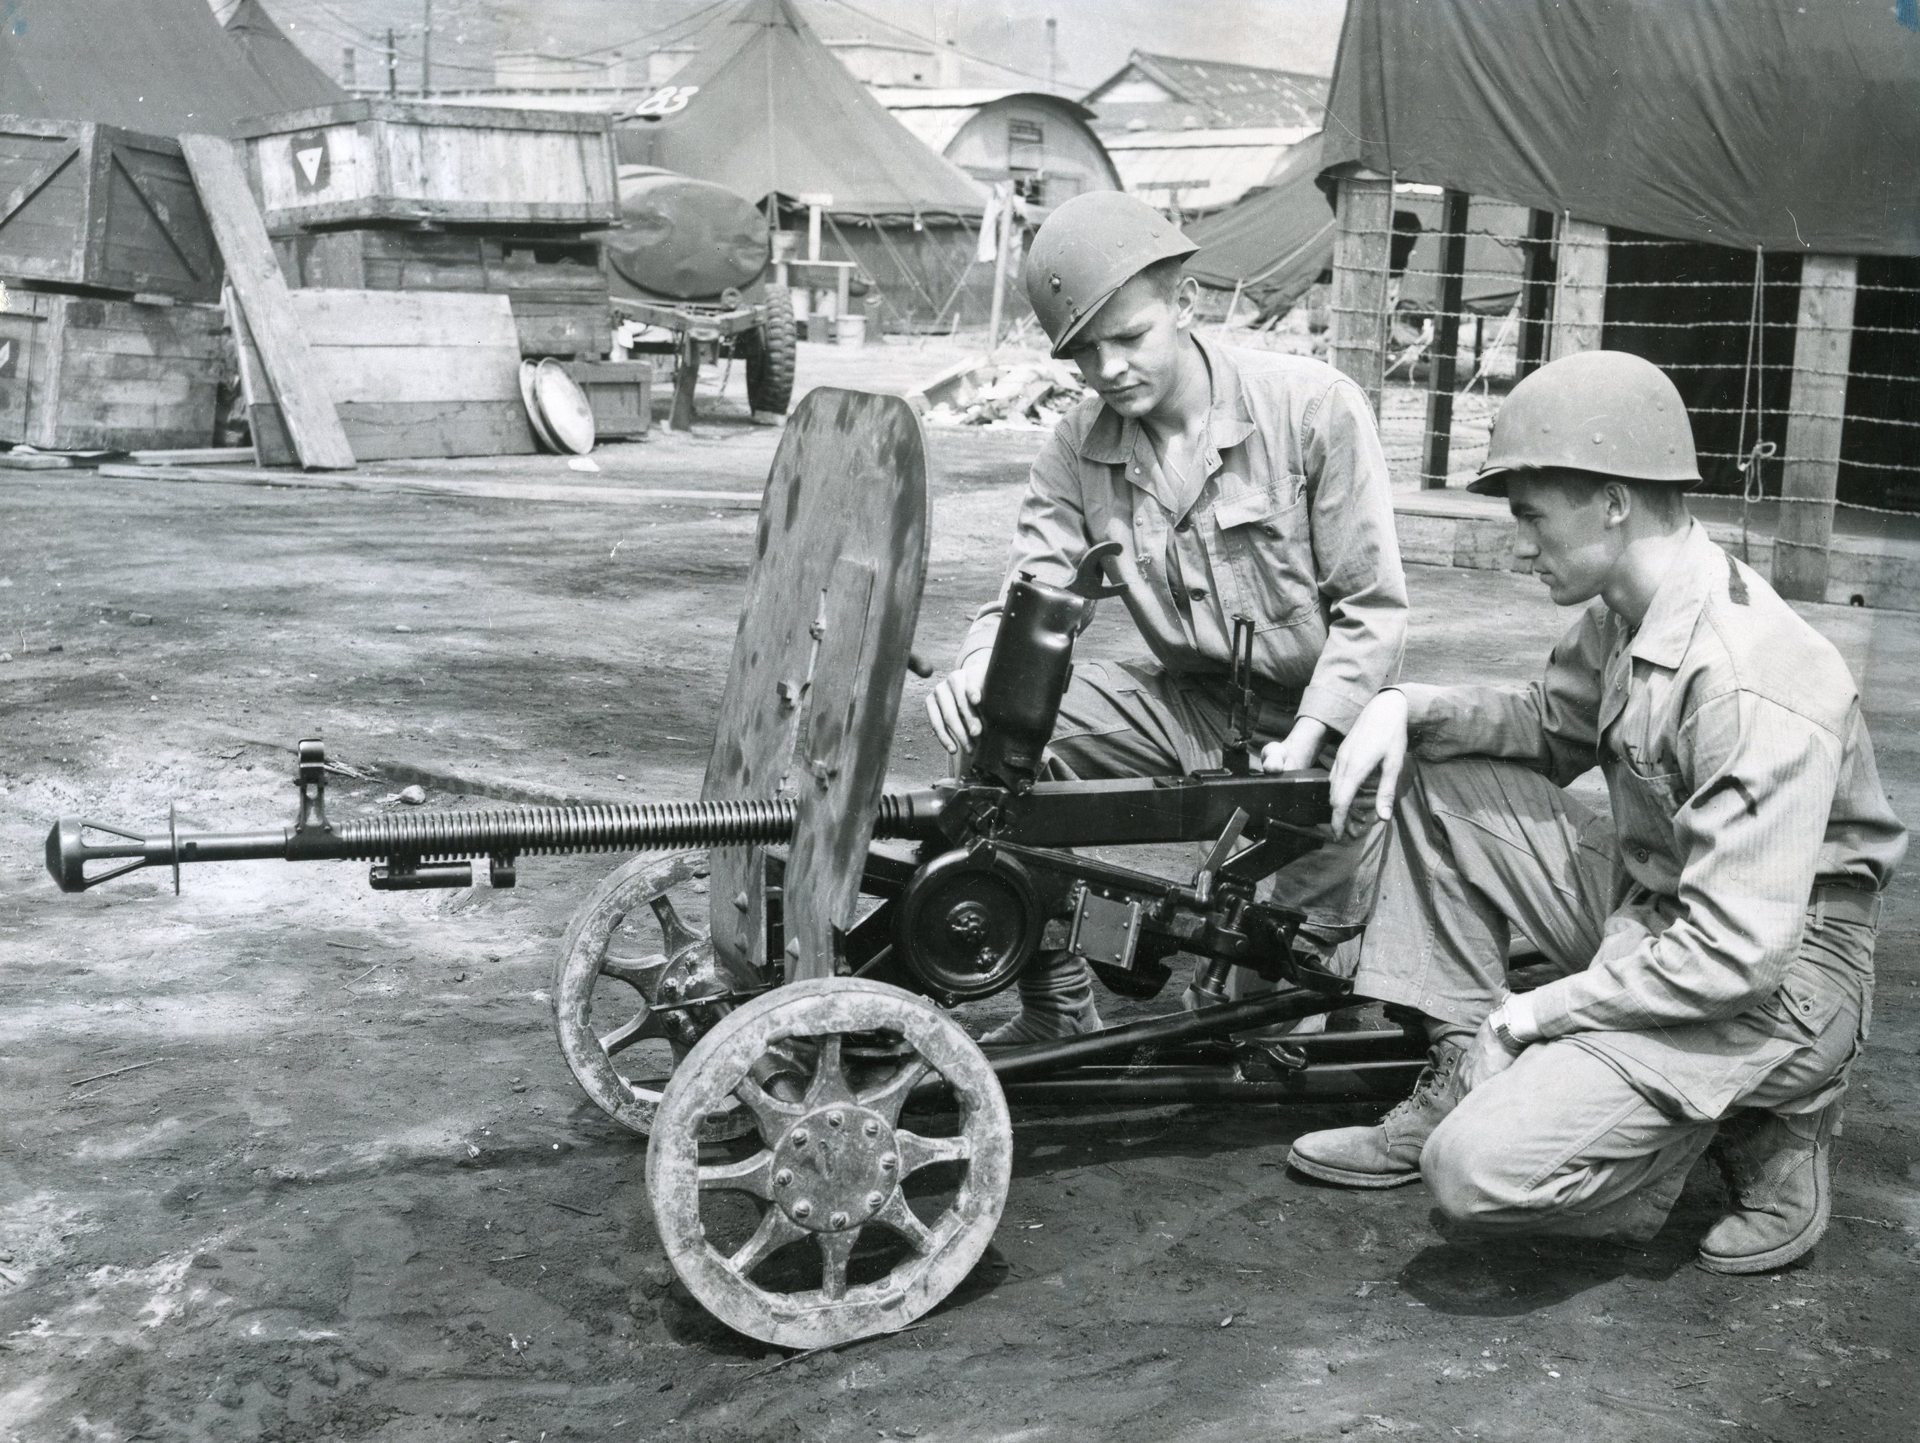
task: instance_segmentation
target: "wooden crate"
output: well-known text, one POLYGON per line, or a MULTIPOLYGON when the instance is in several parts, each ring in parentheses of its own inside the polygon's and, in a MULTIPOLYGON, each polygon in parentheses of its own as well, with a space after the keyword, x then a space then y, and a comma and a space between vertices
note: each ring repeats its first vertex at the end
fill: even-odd
POLYGON ((0 310, 0 440, 50 449, 157 449, 214 445, 218 385, 230 366, 231 344, 220 307, 185 303, 165 305, 7 288, 0 310))
POLYGON ((506 110, 366 99, 323 108, 283 113, 236 127, 248 144, 250 173, 269 229, 408 221, 549 225, 579 228, 610 225, 620 219, 610 119, 604 114, 506 110))
POLYGON ((597 440, 633 439, 647 434, 651 426, 653 367, 650 360, 637 362, 577 361, 563 364, 568 375, 580 385, 589 402, 594 417, 597 440))
POLYGON ((67 286, 164 295, 207 303, 219 300, 223 266, 179 145, 175 140, 99 124, 0 116, 0 274, 67 286))
POLYGON ((385 228, 283 233, 273 239, 281 269, 290 287, 483 292, 509 296, 523 356, 604 357, 611 349, 611 316, 603 251, 599 240, 570 236, 476 234, 470 231, 426 232, 385 228))
MULTIPOLYGON (((288 294, 312 352, 320 383, 331 397, 357 461, 441 456, 529 454, 538 450, 518 387, 519 350, 506 297, 471 293, 303 289, 288 294)), ((237 325, 243 384, 261 465, 293 464, 295 456, 245 322, 237 325)))

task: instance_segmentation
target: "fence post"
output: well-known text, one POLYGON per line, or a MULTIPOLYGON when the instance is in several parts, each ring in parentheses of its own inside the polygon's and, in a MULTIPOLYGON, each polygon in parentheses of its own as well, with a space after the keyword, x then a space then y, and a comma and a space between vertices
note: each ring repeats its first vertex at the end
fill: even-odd
POLYGON ((1562 223, 1547 355, 1549 360, 1601 348, 1608 262, 1608 233, 1604 226, 1568 218, 1562 223))
POLYGON ((1542 364, 1546 354, 1546 332, 1552 309, 1551 302, 1555 272, 1552 248, 1555 218, 1551 211, 1530 209, 1527 237, 1523 244, 1524 266, 1520 312, 1521 318, 1517 346, 1515 380, 1523 379, 1542 364))
POLYGON ((1444 192, 1442 211, 1441 294, 1433 347, 1429 357, 1429 387, 1422 489, 1442 489, 1447 485, 1457 359, 1463 292, 1467 229, 1471 199, 1467 192, 1449 189, 1444 192))
POLYGON ((1803 256, 1782 487, 1782 505, 1772 564, 1772 582, 1783 598, 1825 602, 1855 307, 1857 262, 1853 257, 1809 255, 1803 256))
POLYGON ((1387 330, 1386 308, 1390 249, 1392 186, 1390 178, 1365 170, 1338 179, 1330 356, 1335 367, 1357 382, 1365 392, 1377 418, 1380 413, 1387 330))

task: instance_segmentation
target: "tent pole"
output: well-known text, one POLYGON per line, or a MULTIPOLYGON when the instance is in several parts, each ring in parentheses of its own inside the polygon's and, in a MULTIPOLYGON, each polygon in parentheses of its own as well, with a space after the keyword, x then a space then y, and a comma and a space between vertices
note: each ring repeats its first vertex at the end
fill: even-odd
POLYGON ((1781 596, 1793 600, 1826 602, 1856 298, 1857 260, 1853 257, 1810 254, 1803 257, 1781 495, 1782 501, 1770 577, 1781 596))
POLYGON ((1447 484, 1460 323, 1463 300, 1466 237, 1471 199, 1466 191, 1447 189, 1443 196, 1441 261, 1442 283, 1434 346, 1430 356, 1425 455, 1422 473, 1422 489, 1444 489, 1447 484))
POLYGON ((995 273, 991 308, 988 356, 991 361, 998 346, 1004 309, 1012 205, 1011 182, 996 187, 997 196, 995 273))

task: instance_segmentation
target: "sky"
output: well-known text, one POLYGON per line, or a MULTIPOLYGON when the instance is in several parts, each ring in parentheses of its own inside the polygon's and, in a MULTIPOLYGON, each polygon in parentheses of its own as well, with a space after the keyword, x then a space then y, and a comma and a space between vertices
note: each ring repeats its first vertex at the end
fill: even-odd
MULTIPOLYGON (((907 43, 951 35, 965 55, 960 83, 1014 85, 1045 75, 1045 18, 1057 17, 1062 79, 1080 89, 1089 88, 1123 65, 1131 48, 1326 75, 1332 67, 1345 0, 966 0, 799 0, 801 10, 825 39, 867 36, 907 43)), ((490 85, 493 54, 499 50, 533 50, 566 55, 625 47, 639 53, 714 20, 734 2, 695 0, 263 0, 275 20, 329 75, 341 76, 343 48, 353 47, 357 75, 364 84, 382 70, 385 29, 393 27, 403 89, 418 83, 423 18, 432 13, 434 88, 490 85)), ((217 15, 239 0, 208 0, 217 15)))

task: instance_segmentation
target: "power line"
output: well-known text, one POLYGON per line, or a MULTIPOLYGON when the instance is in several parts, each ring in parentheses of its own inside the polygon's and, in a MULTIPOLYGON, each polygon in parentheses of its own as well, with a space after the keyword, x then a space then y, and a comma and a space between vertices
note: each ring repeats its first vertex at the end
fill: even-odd
POLYGON ((943 41, 866 11, 846 0, 832 0, 835 4, 873 23, 933 46, 936 52, 948 50, 965 58, 1001 71, 1057 85, 1058 80, 960 48, 949 41, 943 41))

